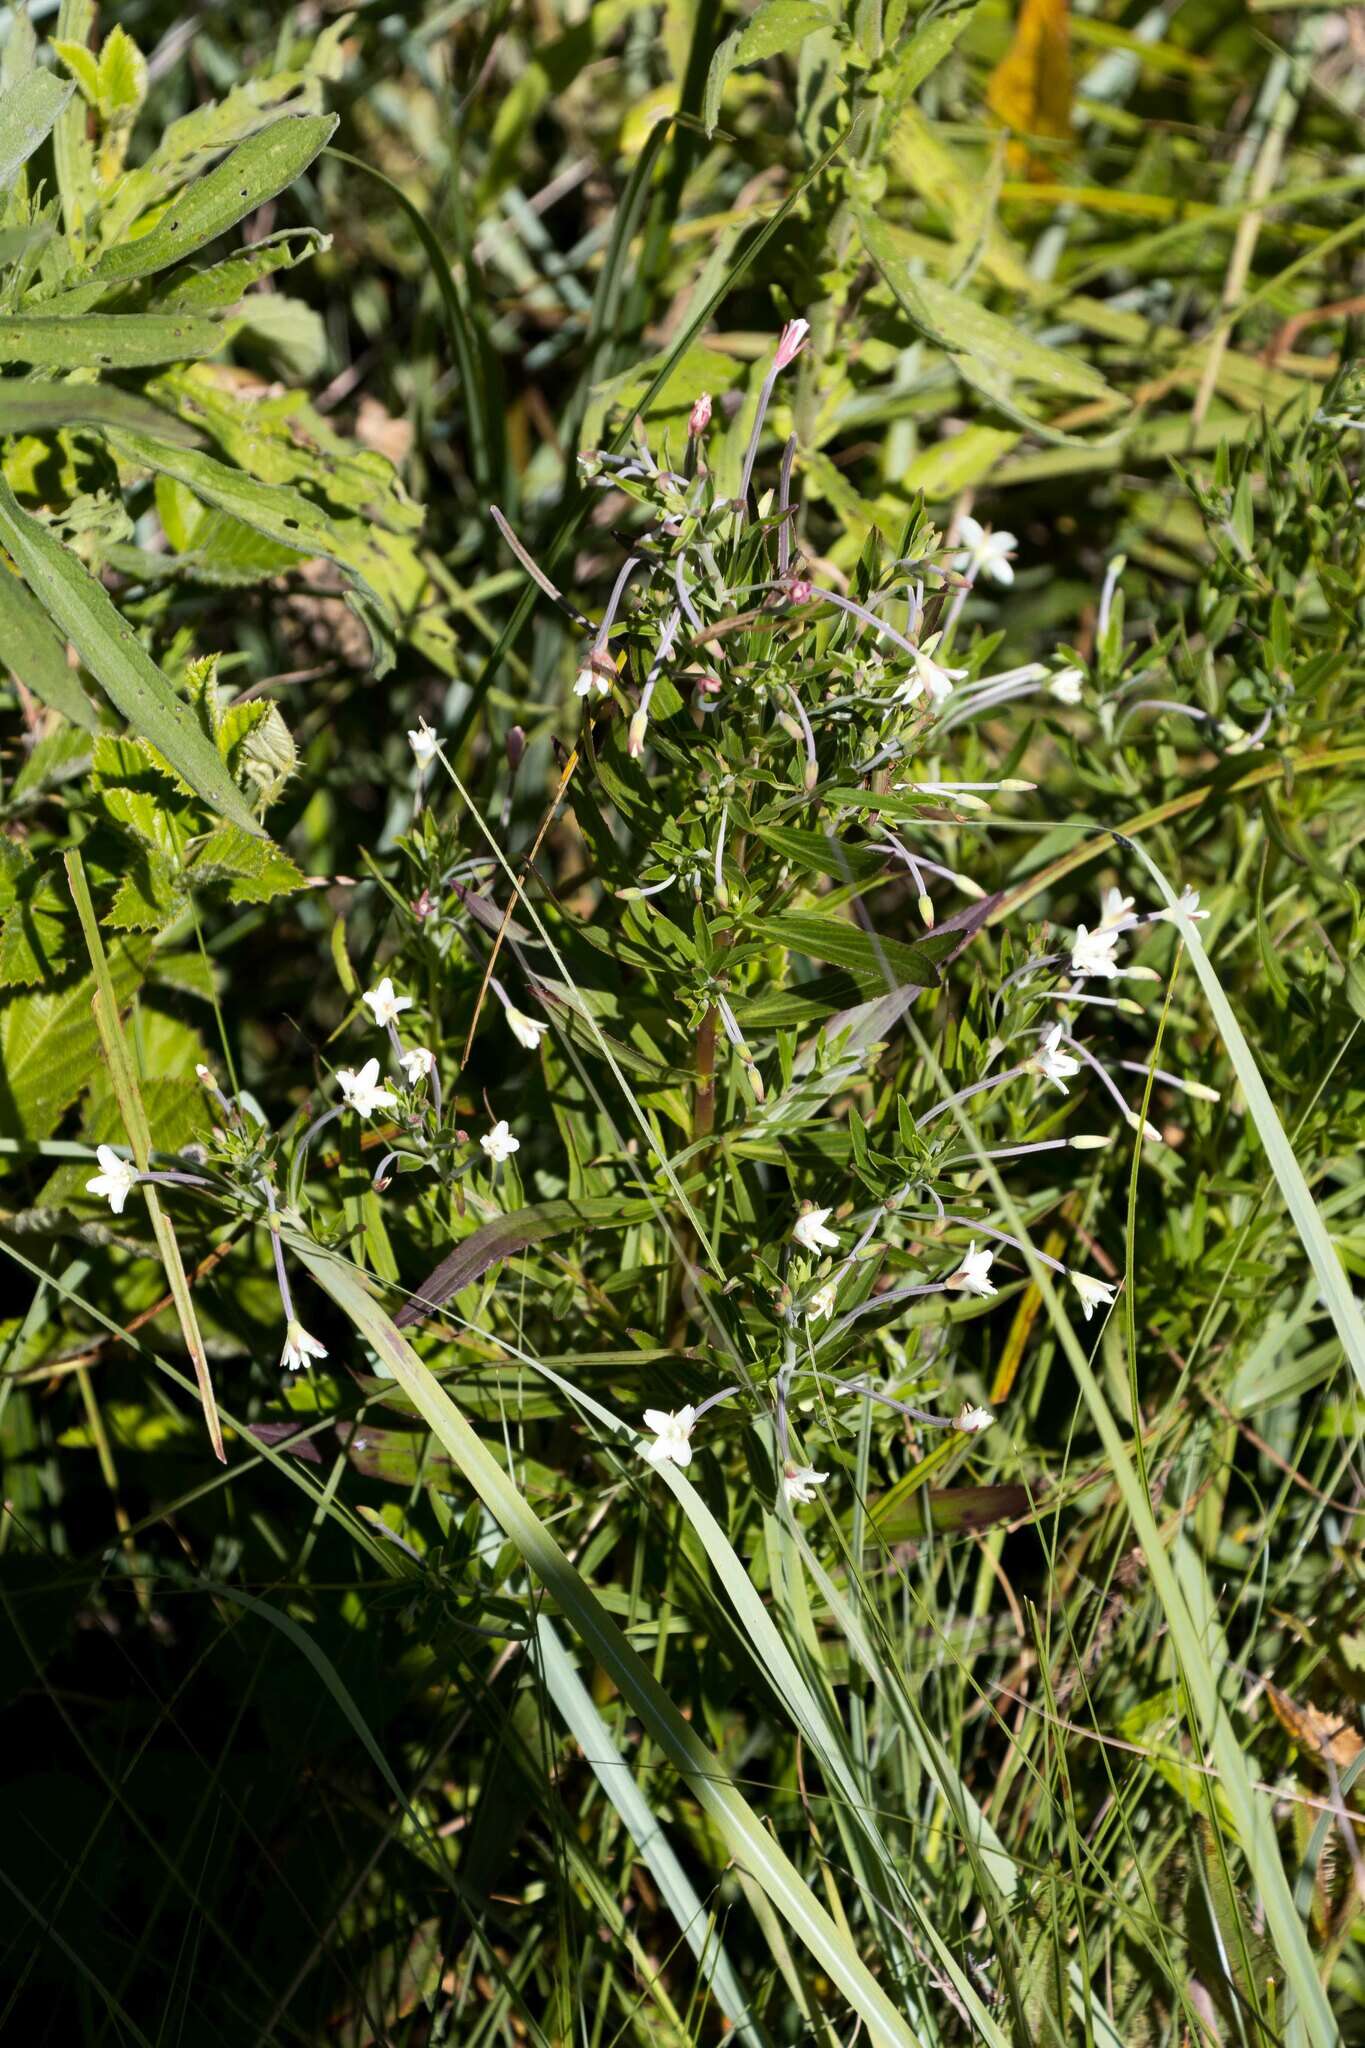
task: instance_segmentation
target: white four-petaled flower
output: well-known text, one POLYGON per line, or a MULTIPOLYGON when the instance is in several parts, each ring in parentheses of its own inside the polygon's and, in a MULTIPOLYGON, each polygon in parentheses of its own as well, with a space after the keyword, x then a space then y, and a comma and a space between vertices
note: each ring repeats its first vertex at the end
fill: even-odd
POLYGON ((377 1026, 383 1029, 394 1023, 402 1012, 413 1006, 413 998, 396 993, 391 979, 385 975, 376 987, 363 995, 362 1000, 370 1010, 377 1026))
POLYGON ((378 1059, 370 1058, 358 1071, 338 1069, 337 1080, 347 1105, 363 1116, 372 1116, 377 1109, 395 1107, 396 1097, 380 1084, 378 1059))
POLYGON ((690 1440, 696 1419, 696 1409, 689 1403, 675 1413, 651 1409, 644 1412, 644 1426, 654 1433, 654 1441, 643 1448, 644 1457, 655 1466, 670 1462, 685 1468, 693 1459, 690 1440))
POLYGON ((986 1248, 979 1249, 973 1239, 959 1267, 944 1284, 947 1288, 982 1298, 994 1296, 997 1290, 989 1277, 994 1255, 986 1248))
POLYGON ((574 685, 574 695, 586 698, 595 690, 599 696, 604 697, 610 695, 611 687, 609 680, 601 673, 590 665, 586 665, 578 671, 574 685))
POLYGON ((1083 924, 1077 927, 1070 955, 1070 970, 1073 975, 1115 979, 1120 975, 1115 954, 1119 934, 1115 931, 1100 929, 1090 933, 1083 924))
POLYGON ((941 703, 951 694, 953 684, 967 675, 967 669, 948 669, 932 657, 940 635, 935 634, 922 646, 917 646, 912 649, 913 673, 900 684, 894 694, 896 700, 911 701, 926 690, 934 703, 941 703))
POLYGON ((815 1488, 829 1478, 828 1472, 817 1470, 810 1466, 796 1467, 789 1465, 784 1470, 782 1485, 785 1497, 792 1505, 807 1504, 815 1500, 815 1488))
POLYGON ((419 770, 425 770, 430 764, 440 745, 440 734, 428 725, 425 718, 420 718, 417 730, 408 729, 407 737, 419 770))
POLYGON ((519 1140, 512 1135, 506 1119, 498 1121, 488 1133, 480 1138, 481 1147, 492 1162, 501 1164, 520 1148, 519 1140))
POLYGON ((523 1047, 533 1051, 537 1049, 541 1038, 549 1029, 548 1023, 528 1016, 509 1004, 505 1009, 506 1021, 514 1036, 523 1047))
POLYGON ((1186 887, 1176 904, 1165 908, 1153 914, 1157 921, 1175 921, 1179 913, 1193 921, 1208 919, 1209 913, 1199 908, 1200 892, 1186 887))
POLYGON ((1048 693, 1057 701, 1068 706, 1078 705, 1082 699, 1082 689, 1085 678, 1083 670, 1071 666, 1058 672, 1049 679, 1047 686, 1048 693))
POLYGON ((811 1297, 806 1309, 807 1318, 811 1321, 827 1317, 833 1312, 837 1293, 837 1282, 832 1280, 823 1284, 811 1297))
POLYGON ((953 1423, 954 1429, 961 1433, 979 1433, 991 1427, 995 1420, 993 1413, 984 1407, 964 1403, 953 1423))
POLYGON ((430 1049, 424 1046, 417 1046, 404 1050, 400 1058, 409 1086, 415 1086, 419 1079, 432 1073, 435 1066, 434 1056, 430 1049))
POLYGON ((793 1239, 806 1250, 817 1255, 824 1249, 838 1249, 840 1242, 838 1234, 826 1227, 826 1220, 832 1212, 830 1207, 810 1209, 798 1217, 792 1231, 793 1239))
POLYGON ((287 1325, 285 1342, 281 1358, 281 1367, 290 1370, 298 1370, 304 1367, 310 1358, 325 1359, 328 1355, 326 1347, 303 1328, 297 1319, 291 1319, 287 1325))
POLYGON ((1138 921, 1133 916, 1134 899, 1123 895, 1121 889, 1112 886, 1105 891, 1102 900, 1102 913, 1098 933, 1121 932, 1138 921))
POLYGON ((106 1198, 114 1214, 121 1215, 128 1195, 139 1179, 137 1168, 122 1158, 107 1144, 97 1146, 97 1159, 101 1172, 85 1183, 87 1192, 106 1198))
POLYGON ((1115 1285, 1074 1270, 1069 1270, 1069 1276, 1079 1297, 1086 1322, 1090 1321, 1096 1307, 1113 1305, 1116 1291, 1115 1285))
POLYGON ((1079 1071, 1080 1062, 1060 1048, 1064 1028, 1058 1023, 1045 1033, 1032 1060, 1035 1070, 1046 1080, 1054 1084, 1063 1094, 1067 1094, 1066 1080, 1079 1071))
POLYGON ((988 531, 972 516, 963 514, 957 522, 957 536, 964 549, 953 557, 952 566, 960 572, 984 577, 1004 585, 1012 584, 1014 571, 1009 558, 1017 548, 1017 536, 1005 530, 988 531))

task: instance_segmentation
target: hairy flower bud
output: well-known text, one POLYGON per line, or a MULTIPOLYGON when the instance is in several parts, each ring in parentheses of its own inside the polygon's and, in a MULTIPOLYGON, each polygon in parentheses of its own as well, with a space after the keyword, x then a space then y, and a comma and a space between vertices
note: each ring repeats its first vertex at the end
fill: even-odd
POLYGON ((710 392, 702 392, 697 397, 691 409, 688 422, 688 433, 690 438, 698 438, 704 433, 710 422, 712 414, 712 400, 710 392))

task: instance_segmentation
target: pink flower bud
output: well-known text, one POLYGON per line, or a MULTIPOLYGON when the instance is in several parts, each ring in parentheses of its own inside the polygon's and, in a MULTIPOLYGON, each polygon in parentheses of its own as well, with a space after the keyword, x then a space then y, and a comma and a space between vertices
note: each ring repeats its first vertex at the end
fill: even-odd
POLYGON ((514 725, 507 733, 505 741, 506 758, 513 775, 517 770, 524 755, 526 744, 526 736, 523 728, 519 725, 514 725))
POLYGON ((688 432, 690 438, 697 438, 703 434, 710 422, 712 414, 712 400, 710 392, 701 392, 693 404, 689 417, 688 432))
POLYGON ((423 921, 432 914, 436 906, 428 889, 423 888, 417 899, 412 904, 412 910, 415 917, 418 921, 423 921))
POLYGON ((700 678, 697 686, 699 690, 707 694, 716 695, 721 693, 723 686, 720 677, 713 673, 708 673, 700 678))
POLYGON ((813 586, 809 581, 801 578, 794 578, 788 586, 788 602, 793 605, 803 605, 809 603, 813 596, 813 586))
POLYGON ((779 371, 789 365, 802 350, 810 330, 807 320, 797 318, 786 323, 779 338, 773 367, 779 371))

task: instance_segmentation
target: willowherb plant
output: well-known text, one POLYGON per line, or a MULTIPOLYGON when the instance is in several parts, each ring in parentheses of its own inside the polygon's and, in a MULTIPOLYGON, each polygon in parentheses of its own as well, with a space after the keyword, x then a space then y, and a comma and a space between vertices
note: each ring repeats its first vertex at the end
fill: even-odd
MULTIPOLYGON (((632 1280, 677 1360, 672 1406, 649 1403, 641 1445, 648 1460, 688 1466, 701 1420, 725 1402, 768 1424, 776 1486, 793 1506, 810 1502, 872 1403, 896 1426, 976 1434, 993 1421, 981 1373, 951 1335, 996 1296, 1023 1244, 993 1192, 1002 1167, 1035 1217, 1065 1198, 1067 1157, 1107 1146, 1115 1119, 1160 1146, 1133 1075, 1206 1101, 1216 1092, 1112 1048, 1113 1028, 1143 1013, 1128 988, 1157 982, 1160 931, 1202 915, 1195 897, 1147 915, 1111 885, 1092 925, 986 951, 1002 899, 978 881, 1001 799, 1033 790, 1026 777, 984 774, 972 713, 1028 701, 1065 719, 1085 680, 1072 658, 989 674, 990 636, 954 648, 978 576, 1008 583, 1013 540, 962 517, 947 544, 917 510, 890 560, 874 537, 846 589, 802 550, 796 444, 787 442, 775 491, 752 490, 768 398, 803 340, 799 321, 784 329, 761 389, 736 496, 722 494, 707 463, 710 400, 694 404, 679 467, 655 459, 641 430, 630 453, 582 457, 627 550, 596 624, 576 612, 505 528, 523 564, 584 635, 574 685, 584 722, 559 782, 591 859, 592 914, 538 902, 527 875, 548 819, 519 875, 492 824, 474 852, 428 786, 444 749, 425 720, 409 733, 420 807, 400 850, 414 877, 402 953, 355 1005, 356 1022, 382 1034, 380 1051, 336 1072, 337 1100, 284 1141, 227 1097, 198 1167, 268 1227, 281 1298, 286 1368, 327 1356, 294 1311, 280 1232, 337 1233, 315 1142, 338 1120, 377 1150, 364 1202, 397 1201, 390 1228, 419 1242, 442 1229, 457 1241, 400 1316, 503 1322, 498 1299, 465 1294, 492 1263, 551 1236, 579 1232, 585 1301, 557 1297, 570 1314, 594 1321, 593 1297, 632 1280), (562 1150, 522 1120, 522 1079, 475 1142, 461 1124, 477 1024, 490 991, 507 1027, 498 1049, 538 1056, 562 1150), (607 1282, 592 1231, 623 1227, 636 1261, 607 1282), (610 1098, 619 1091, 640 1135, 623 1139, 610 1098), (453 1034, 466 1037, 463 1074, 441 1057, 453 1034), (1083 1089, 1104 1113, 1076 1129, 1083 1089), (928 1389, 952 1394, 946 1412, 922 1405, 928 1389), (543 1200, 523 1203, 520 1165, 543 1200)), ((1116 1278, 1045 1253, 1087 1321, 1115 1300, 1116 1278)), ((505 824, 524 743, 514 728, 506 748, 505 824)))

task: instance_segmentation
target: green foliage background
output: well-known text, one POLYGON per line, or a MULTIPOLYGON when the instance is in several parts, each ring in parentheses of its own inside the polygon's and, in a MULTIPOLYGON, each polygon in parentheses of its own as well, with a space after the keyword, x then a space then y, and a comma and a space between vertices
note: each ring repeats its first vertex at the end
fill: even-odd
POLYGON ((1361 1143, 1362 483, 1360 62, 1354 13, 1225 5, 910 8, 896 0, 273 8, 62 5, 9 23, 0 87, 0 1244, 14 1278, 0 1327, 0 1715, 6 1769, 0 2010, 17 2040, 205 2042, 1328 2042, 1365 2040, 1360 1708, 1365 1680, 1361 1143), (1116 886, 1148 912, 1193 887, 1208 918, 1144 924, 1124 1009, 1071 1012, 1124 1098, 1086 1067, 1065 1097, 1027 1081, 935 1114, 1062 1013, 1037 973, 1116 886), (389 1076, 394 1117, 328 1121, 338 1072, 387 1053, 361 998, 386 974, 413 1000, 401 1035, 432 1048, 443 1093, 389 1076), (907 661, 838 606, 885 611, 963 672, 937 720, 894 695, 907 661), (640 1459, 641 1413, 699 1403, 732 1381, 684 1472, 640 1459), (1018 536, 1012 585, 943 579, 963 512, 1018 536), (623 594, 606 690, 572 691, 623 560, 645 532, 662 563, 623 594), (1003 132, 999 65, 1051 34, 1034 133, 1003 132), (107 1143, 183 1180, 111 1209, 85 1187, 107 1143), (328 1359, 282 1376, 274 1226, 301 1317, 328 1359), (865 1380, 904 1405, 993 1408, 985 1435, 944 1432, 846 1390, 865 1380), (821 1493, 793 1514, 773 1418, 778 1392, 821 1493), (996 1295, 895 1294, 949 1276, 985 1232, 996 1295), (821 1267, 790 1243, 802 1202, 832 1211, 843 1254, 821 1267), (525 1048, 484 977, 507 909, 498 977, 546 1036, 525 1048), (1114 1310, 1083 1321, 1059 1266, 1122 1284, 1114 1310), (799 316, 811 338, 762 400, 777 333, 799 316), (701 632, 670 639, 676 571, 694 582, 701 632), (477 1139, 502 1118, 521 1148, 495 1172, 477 1139), (899 784, 994 784, 985 809, 899 784), (760 419, 753 518, 730 511, 760 419), (443 751, 419 778, 407 735, 425 718, 443 751), (699 459, 687 418, 702 389, 715 401, 699 459))

